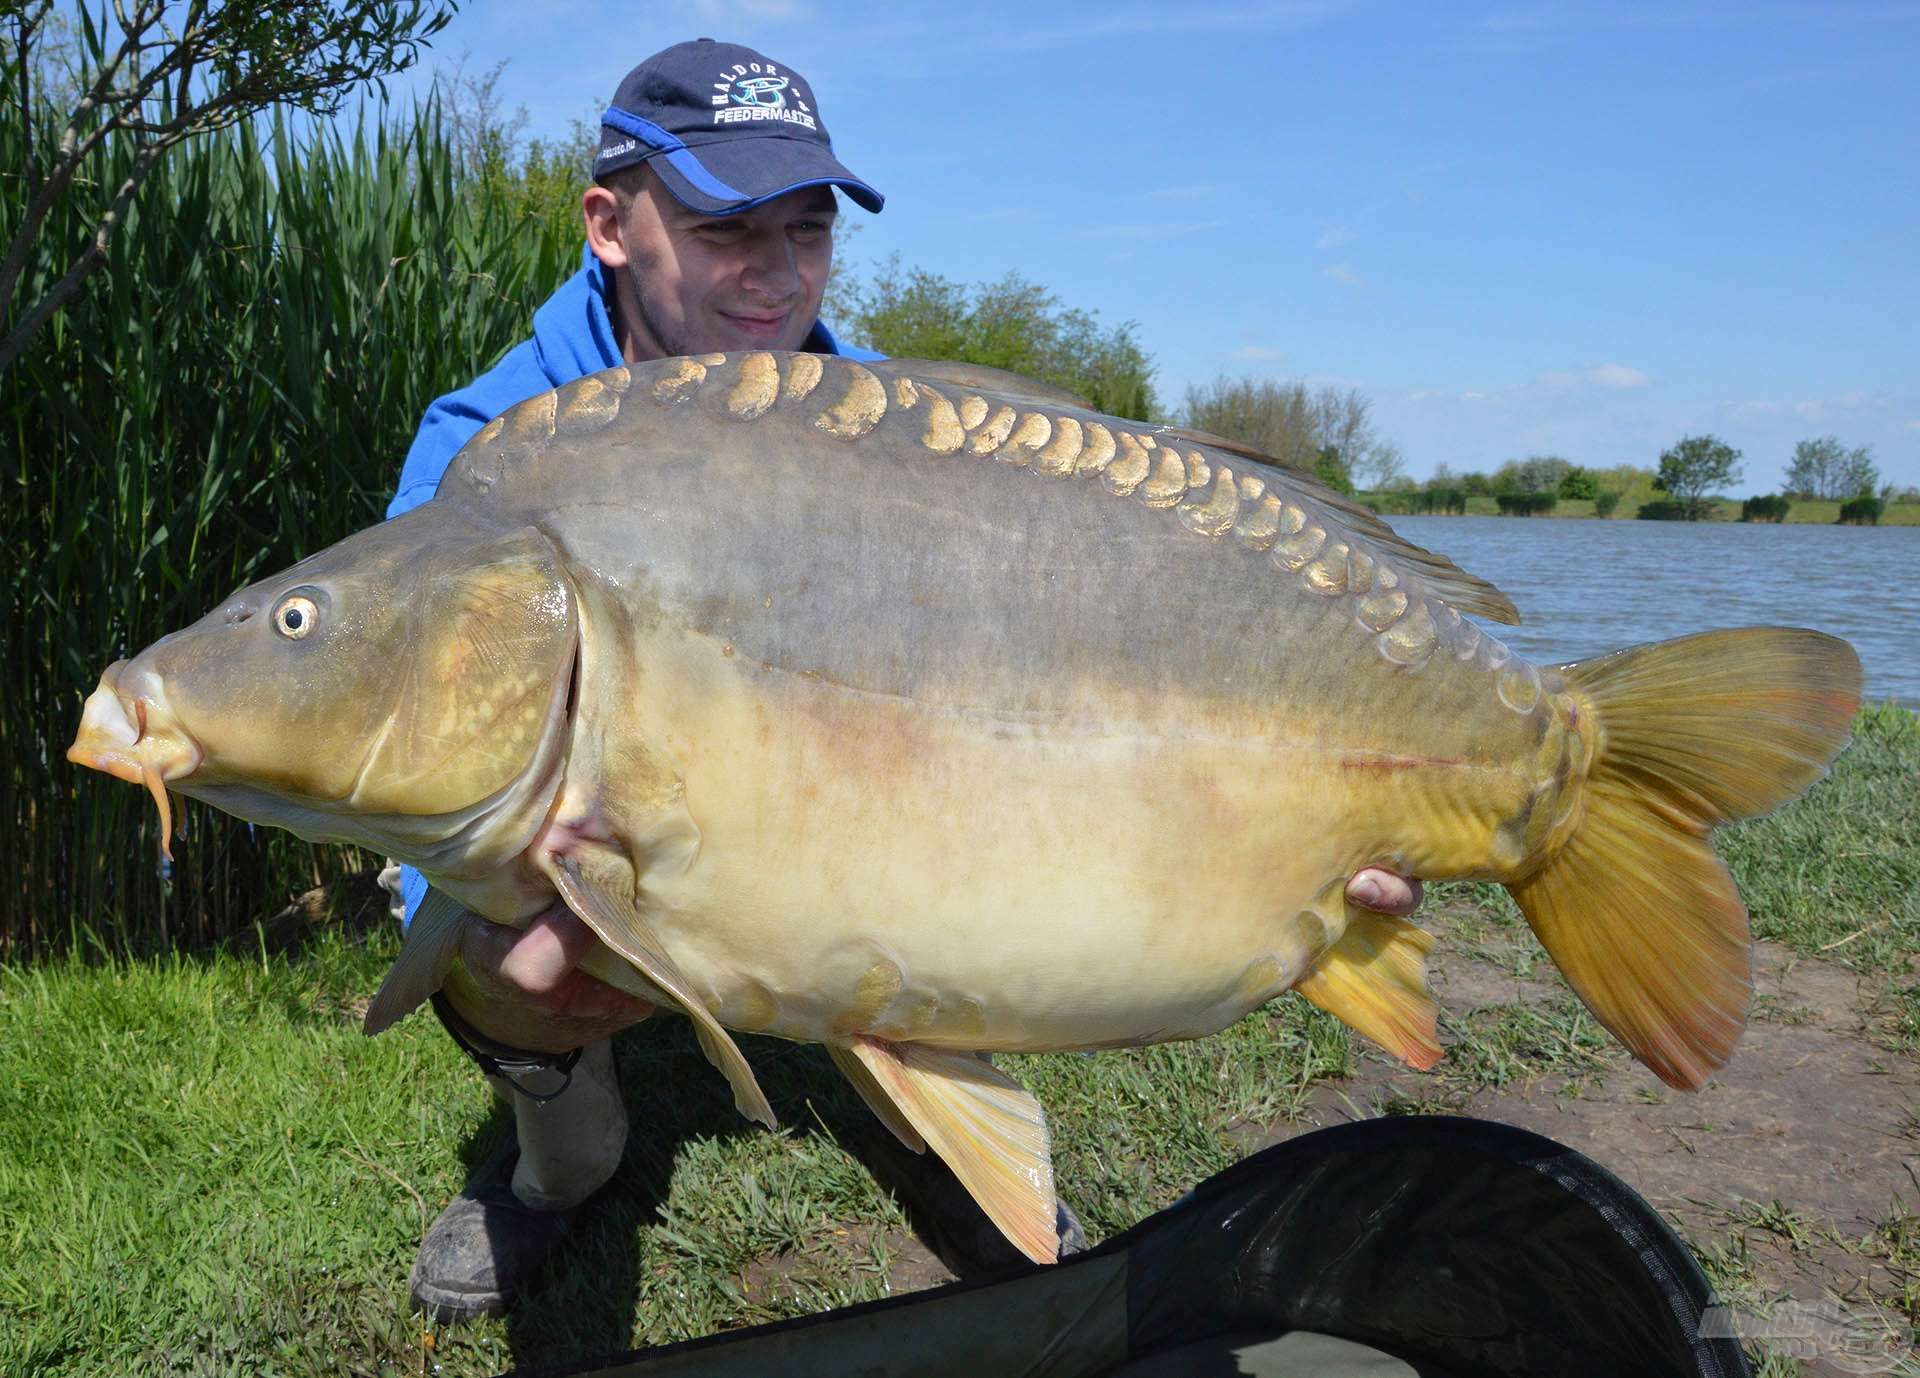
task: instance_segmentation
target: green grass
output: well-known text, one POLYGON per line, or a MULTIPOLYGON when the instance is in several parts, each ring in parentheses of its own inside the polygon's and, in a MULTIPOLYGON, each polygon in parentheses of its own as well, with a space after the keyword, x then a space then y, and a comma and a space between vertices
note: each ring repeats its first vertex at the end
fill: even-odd
POLYGON ((1791 806, 1772 815, 1719 833, 1715 842, 1740 882, 1756 935, 1873 975, 1904 974, 1909 957, 1920 950, 1920 717, 1895 705, 1864 709, 1856 724, 1854 740, 1832 773, 1791 806))
MULTIPOLYGON (((417 1015, 375 1041, 360 1036, 356 1015, 397 949, 388 931, 357 941, 336 925, 295 956, 238 948, 161 959, 0 967, 0 1373, 494 1374, 516 1363, 559 1363, 884 1295, 905 1220, 866 1166, 875 1125, 818 1048, 743 1039, 785 1127, 771 1135, 742 1122, 680 1019, 640 1027, 618 1043, 636 1126, 622 1170, 556 1272, 511 1320, 428 1336, 406 1310, 405 1277, 422 1228, 508 1130, 508 1118, 428 1015, 417 1015)), ((1130 1225, 1261 1143, 1266 1127, 1299 1114, 1312 1089, 1353 1069, 1346 1030, 1291 996, 1209 1040, 1115 1053, 1004 1058, 1050 1109, 1060 1187, 1097 1240, 1130 1225)), ((1833 776, 1783 813, 1727 835, 1724 846, 1765 935, 1898 985, 1919 939, 1920 726, 1902 710, 1871 709, 1833 776)), ((1442 1029, 1451 1052, 1417 1108, 1439 1108, 1472 1089, 1540 1080, 1570 1095, 1623 1057, 1570 998, 1467 1009, 1442 1029)), ((1498 886, 1435 886, 1427 911, 1446 932, 1436 963, 1503 954, 1508 974, 1559 982, 1498 886)), ((1900 1217, 1860 1243, 1920 1285, 1912 1217, 1900 1217)), ((1764 1233, 1785 1225, 1759 1207, 1742 1231, 1764 1233)))
MULTIPOLYGON (((508 1118, 429 1016, 416 1016, 378 1040, 360 1036, 356 1014, 396 950, 386 935, 360 945, 330 933, 299 959, 231 953, 95 966, 72 962, 0 972, 0 1308, 0 1372, 419 1372, 425 1330, 407 1315, 404 1280, 423 1225, 507 1131, 508 1118)), ((672 1340, 881 1296, 904 1217, 861 1160, 873 1123, 818 1048, 743 1039, 786 1127, 770 1135, 741 1122, 681 1021, 661 1021, 620 1040, 621 1071, 637 1115, 628 1159, 563 1270, 514 1320, 437 1334, 431 1360, 450 1374, 496 1373, 537 1353, 545 1362, 672 1340)), ((1055 1055, 1004 1059, 1055 1110, 1056 1160, 1065 1192, 1097 1239, 1133 1223, 1247 1151, 1239 1131, 1294 1112, 1309 1080, 1346 1069, 1345 1029, 1291 997, 1215 1039, 1097 1056, 1055 1055)))

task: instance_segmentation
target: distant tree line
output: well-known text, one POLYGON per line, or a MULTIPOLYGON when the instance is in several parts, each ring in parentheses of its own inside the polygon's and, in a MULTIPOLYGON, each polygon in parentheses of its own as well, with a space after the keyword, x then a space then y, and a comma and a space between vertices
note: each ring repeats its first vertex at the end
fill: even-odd
MULTIPOLYGON (((1626 500, 1635 516, 1647 520, 1704 520, 1713 515, 1725 492, 1742 479, 1742 453, 1714 435, 1687 436, 1662 453, 1656 469, 1627 465, 1606 469, 1588 469, 1556 455, 1537 455, 1507 461, 1491 472, 1456 473, 1443 463, 1423 484, 1401 476, 1365 496, 1379 510, 1414 514, 1467 512, 1469 499, 1489 497, 1502 515, 1530 516, 1553 511, 1563 501, 1592 501, 1595 517, 1610 517, 1626 500)), ((1782 523, 1796 500, 1842 501, 1840 523, 1876 524, 1890 503, 1920 503, 1920 489, 1881 483, 1868 446, 1848 447, 1833 436, 1799 442, 1789 465, 1783 493, 1751 496, 1741 504, 1741 521, 1782 523)))

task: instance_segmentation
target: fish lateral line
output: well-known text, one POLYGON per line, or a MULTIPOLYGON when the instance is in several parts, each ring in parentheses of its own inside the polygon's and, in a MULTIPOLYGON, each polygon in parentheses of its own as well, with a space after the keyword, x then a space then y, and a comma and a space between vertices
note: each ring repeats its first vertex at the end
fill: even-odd
POLYGON ((1339 762, 1340 769, 1347 770, 1387 773, 1428 768, 1449 769, 1477 766, 1478 763, 1457 757, 1429 757, 1390 753, 1361 752, 1343 755, 1339 762))

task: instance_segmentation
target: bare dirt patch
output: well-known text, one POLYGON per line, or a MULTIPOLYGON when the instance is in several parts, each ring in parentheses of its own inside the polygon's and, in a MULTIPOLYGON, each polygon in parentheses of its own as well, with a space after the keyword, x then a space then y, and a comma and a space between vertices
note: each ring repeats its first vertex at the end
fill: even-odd
MULTIPOLYGON (((1674 1092, 1615 1049, 1579 1037, 1577 1012, 1563 1018, 1564 1047, 1554 1034, 1499 1046, 1490 1060, 1482 1043, 1499 1043, 1512 1014, 1569 1009, 1565 989, 1524 951, 1532 942, 1523 932, 1477 930, 1467 944, 1439 946, 1432 975, 1450 1055, 1430 1076, 1410 1071, 1357 1042, 1356 1075, 1316 1087, 1302 1120, 1271 1129, 1262 1142, 1272 1142, 1343 1120, 1410 1111, 1458 1113, 1517 1125, 1576 1148, 1614 1172, 1666 1214, 1693 1242, 1717 1284, 1739 1302, 1830 1297, 1855 1306, 1876 1306, 1904 1325, 1915 1321, 1914 1218, 1920 1211, 1920 1067, 1885 1048, 1879 992, 1844 967, 1760 944, 1753 1018, 1731 1064, 1696 1095, 1674 1092), (1460 1038, 1475 1028, 1494 1031, 1488 1039, 1460 1038), (1490 1067, 1502 1075, 1502 1084, 1486 1084, 1490 1067)), ((1828 1372, 1817 1359, 1801 1371, 1810 1375, 1828 1372)))
POLYGON ((834 1229, 817 1250, 769 1256, 752 1262, 742 1272, 740 1283, 742 1295, 759 1305, 817 1296, 841 1279, 847 1259, 884 1259, 888 1291, 894 1296, 952 1282, 956 1275, 915 1235, 896 1229, 881 1233, 863 1225, 834 1229))

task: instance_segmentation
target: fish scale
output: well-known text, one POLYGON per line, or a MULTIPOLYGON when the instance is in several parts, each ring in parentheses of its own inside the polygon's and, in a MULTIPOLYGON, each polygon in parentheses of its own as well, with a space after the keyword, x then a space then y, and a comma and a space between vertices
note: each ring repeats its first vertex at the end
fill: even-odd
MULTIPOLYGON (((1024 411, 968 393, 957 408, 935 386, 902 376, 894 380, 893 404, 902 413, 924 405, 933 416, 919 442, 936 455, 964 450, 1051 477, 1098 476, 1108 494, 1136 497, 1149 508, 1172 508, 1186 529, 1213 537, 1232 532, 1250 549, 1272 549, 1274 562, 1316 595, 1357 597, 1356 623, 1379 636, 1376 643, 1390 661, 1414 669, 1442 643, 1434 611, 1416 580, 1357 536, 1329 541, 1330 513, 1303 496, 1289 502, 1265 490, 1275 471, 1235 473, 1222 455, 1192 444, 1183 452, 1147 431, 1133 432, 1042 410, 1024 411)), ((615 424, 631 381, 631 370, 619 368, 577 381, 512 409, 483 429, 461 456, 474 470, 471 481, 488 487, 499 473, 481 454, 500 456, 559 437, 585 437, 615 424)), ((655 403, 670 407, 704 395, 724 397, 721 413, 734 420, 756 421, 782 399, 780 363, 771 352, 677 360, 647 389, 655 403)), ((828 373, 840 396, 811 418, 816 428, 846 439, 860 439, 888 414, 888 390, 870 368, 802 353, 789 361, 784 401, 804 402, 828 373)), ((1481 650, 1489 669, 1504 663, 1505 646, 1455 617, 1449 620, 1454 644, 1481 650)), ((1521 713, 1534 705, 1501 697, 1521 713)))
POLYGON ((820 1042, 903 1142, 945 1156, 994 1221, 1033 1258, 1052 1257, 1053 1188, 1040 1106, 986 1058, 995 1051, 1109 1047, 1207 1035, 1290 988, 1422 1068, 1441 1054, 1425 970, 1433 939, 1407 921, 1352 907, 1344 886, 1361 867, 1505 883, 1562 971, 1604 1024, 1672 1085, 1695 1088, 1730 1056, 1751 991, 1746 913, 1706 834, 1786 800, 1826 770, 1858 707, 1859 663, 1845 643, 1797 628, 1717 632, 1558 667, 1533 667, 1462 614, 1517 621, 1507 597, 1310 479, 1222 438, 1102 415, 1042 384, 967 366, 754 352, 671 359, 593 374, 495 417, 454 459, 433 501, 242 591, 206 619, 103 673, 69 757, 159 791, 162 784, 307 837, 350 841, 416 864, 434 886, 366 1020, 377 1033, 448 980, 465 910, 514 927, 563 902, 600 938, 582 968, 689 1018, 744 1114, 771 1124, 774 1114, 729 1028, 820 1042), (288 640, 276 614, 293 598, 315 614, 288 640))

